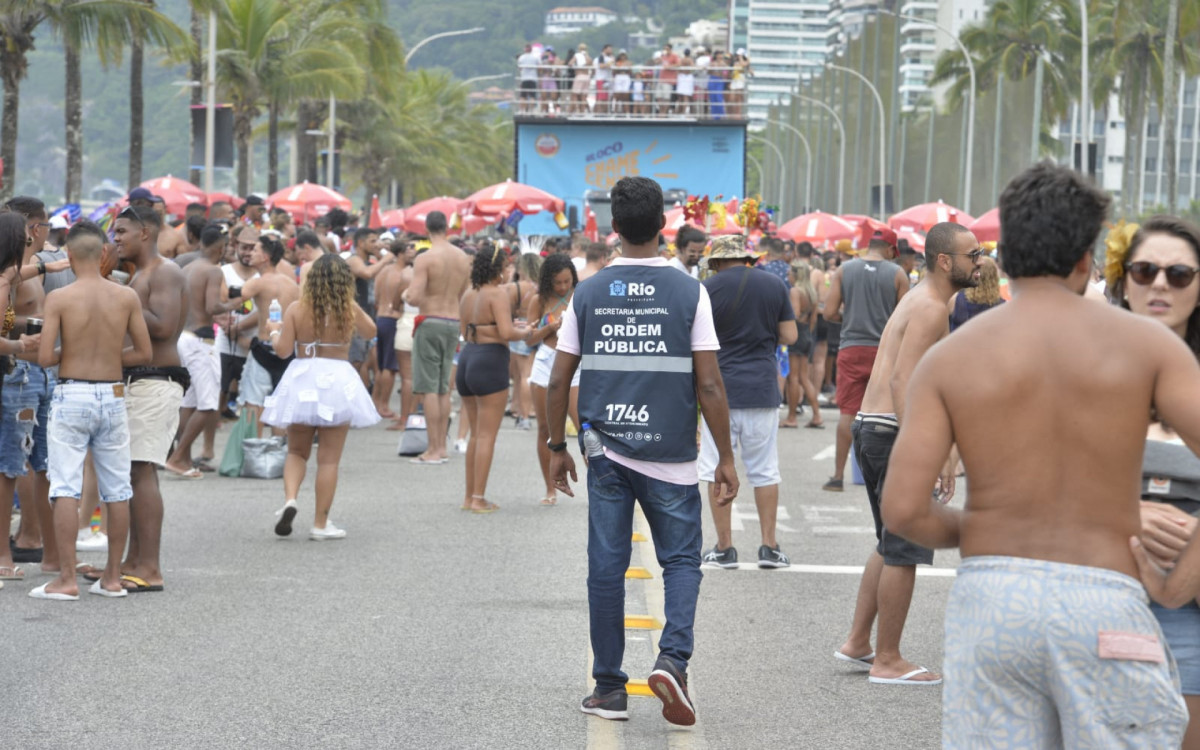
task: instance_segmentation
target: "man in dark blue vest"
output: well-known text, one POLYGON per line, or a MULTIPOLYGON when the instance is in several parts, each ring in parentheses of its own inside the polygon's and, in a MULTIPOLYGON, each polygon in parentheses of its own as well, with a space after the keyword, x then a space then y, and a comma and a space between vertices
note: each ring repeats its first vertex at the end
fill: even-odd
POLYGON ((661 186, 646 177, 626 177, 611 189, 612 225, 622 240, 623 256, 581 284, 563 317, 547 398, 550 427, 551 473, 557 488, 572 496, 567 479, 578 481, 564 435, 570 380, 580 366, 579 412, 584 428, 580 437, 587 456, 589 508, 588 591, 595 691, 581 702, 582 711, 608 719, 627 720, 627 675, 623 671, 625 574, 630 562, 634 502, 639 501, 651 528, 664 581, 666 624, 659 642, 660 655, 647 682, 663 703, 663 716, 673 724, 692 725, 696 714, 687 692, 686 668, 693 650, 693 626, 701 574, 701 502, 696 461, 697 402, 712 431, 719 457, 709 494, 715 503, 728 504, 739 489, 730 443, 728 410, 716 353, 719 347, 708 294, 696 280, 679 273, 658 255, 657 240, 664 223, 661 186))

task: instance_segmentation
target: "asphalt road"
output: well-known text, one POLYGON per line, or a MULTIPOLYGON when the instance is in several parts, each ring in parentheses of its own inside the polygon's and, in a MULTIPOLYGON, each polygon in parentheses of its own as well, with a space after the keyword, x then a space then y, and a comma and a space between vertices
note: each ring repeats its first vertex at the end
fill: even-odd
MULTIPOLYGON (((795 565, 788 570, 706 570, 696 626, 696 650, 689 672, 700 722, 691 729, 672 727, 661 718, 657 698, 631 697, 629 723, 608 722, 581 714, 577 703, 590 690, 586 585, 586 498, 562 498, 556 508, 541 507, 534 432, 516 431, 510 419, 501 432, 488 495, 503 508, 490 516, 462 513, 463 463, 460 456, 443 466, 415 466, 395 455, 397 435, 376 427, 351 434, 331 518, 349 534, 342 542, 308 542, 312 513, 311 474, 301 496, 296 535, 285 541, 273 536, 274 511, 283 503, 282 482, 207 477, 198 481, 162 479, 166 506, 164 553, 166 591, 110 600, 84 595, 78 603, 40 602, 25 593, 47 579, 36 572, 0 590, 0 748, 821 748, 936 747, 940 741, 940 688, 876 686, 830 657, 848 630, 860 567, 874 542, 864 489, 850 484, 842 495, 819 490, 832 468, 835 412, 826 409, 827 430, 781 430, 782 474, 779 541, 795 565)), ((903 645, 907 657, 935 669, 942 663, 941 621, 957 555, 939 554, 932 574, 919 577, 903 645)), ((635 544, 633 565, 644 565, 655 577, 628 580, 627 614, 662 615, 661 579, 649 542, 635 544)), ((758 526, 748 486, 737 503, 734 539, 744 563, 756 560, 758 526)), ((657 632, 629 630, 625 669, 643 680, 653 665, 657 632)), ((705 509, 705 547, 716 538, 705 509)))

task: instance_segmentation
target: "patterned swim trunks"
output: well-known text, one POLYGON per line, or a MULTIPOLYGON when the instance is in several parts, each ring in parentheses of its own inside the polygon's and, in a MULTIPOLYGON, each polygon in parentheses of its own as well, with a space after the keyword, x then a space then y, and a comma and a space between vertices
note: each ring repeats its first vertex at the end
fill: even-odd
POLYGON ((1161 630, 1150 609, 1141 583, 1125 575, 1105 569, 1013 557, 981 556, 963 560, 946 607, 942 737, 944 748, 1178 748, 1188 721, 1175 662, 1164 646, 1161 630))

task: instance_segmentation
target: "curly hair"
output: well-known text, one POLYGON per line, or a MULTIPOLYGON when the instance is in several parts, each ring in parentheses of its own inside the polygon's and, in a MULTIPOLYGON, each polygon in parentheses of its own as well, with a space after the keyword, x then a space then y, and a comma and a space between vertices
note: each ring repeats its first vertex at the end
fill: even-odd
POLYGON ((552 299, 554 295, 553 289, 555 277, 564 270, 570 270, 572 279, 572 288, 578 285, 578 275, 571 258, 565 254, 556 253, 547 257, 542 264, 538 284, 538 293, 544 300, 548 301, 552 299))
POLYGON ((491 248, 483 247, 474 255, 471 272, 471 284, 474 289, 478 289, 494 280, 500 276, 507 261, 507 256, 500 246, 496 246, 491 248))
POLYGON ((313 263, 306 278, 301 297, 302 304, 312 317, 314 329, 319 339, 331 330, 336 332, 338 341, 348 341, 351 337, 355 317, 354 304, 355 279, 347 263, 338 254, 326 254, 317 258, 313 263))
POLYGON ((999 281, 999 270, 995 262, 989 258, 985 258, 980 266, 980 282, 978 286, 964 290, 966 299, 973 303, 978 304, 997 305, 1001 300, 999 281))
POLYGON ((516 262, 516 275, 513 281, 526 281, 538 283, 540 271, 543 261, 540 255, 536 253, 523 253, 516 262))
MULTIPOLYGON (((1200 227, 1186 220, 1170 215, 1155 215, 1141 224, 1132 239, 1126 258, 1127 262, 1133 258, 1141 244, 1152 234, 1164 234, 1186 241, 1195 253, 1198 264, 1200 261, 1200 227)), ((1196 308, 1188 319, 1184 341, 1200 360, 1200 308, 1196 308)), ((1125 291, 1128 281, 1128 274, 1123 274, 1110 288, 1110 299, 1124 309, 1129 309, 1129 305, 1125 298, 1125 291)))

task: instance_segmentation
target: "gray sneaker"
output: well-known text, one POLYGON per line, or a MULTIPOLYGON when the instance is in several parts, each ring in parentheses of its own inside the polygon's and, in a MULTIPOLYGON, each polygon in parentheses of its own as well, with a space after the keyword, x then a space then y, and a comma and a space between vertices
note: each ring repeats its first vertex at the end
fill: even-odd
POLYGON ((606 694, 600 694, 598 687, 593 693, 583 699, 581 706, 582 712, 611 720, 623 721, 628 719, 627 702, 627 692, 619 689, 606 694))
POLYGON ((758 568, 782 568, 790 566, 790 560, 785 554, 780 551, 778 545, 773 548, 765 545, 761 545, 758 551, 758 568))
POLYGON ((716 545, 702 557, 702 564, 709 565, 713 565, 727 569, 733 569, 738 567, 738 560, 736 548, 732 546, 724 550, 720 550, 716 545))

